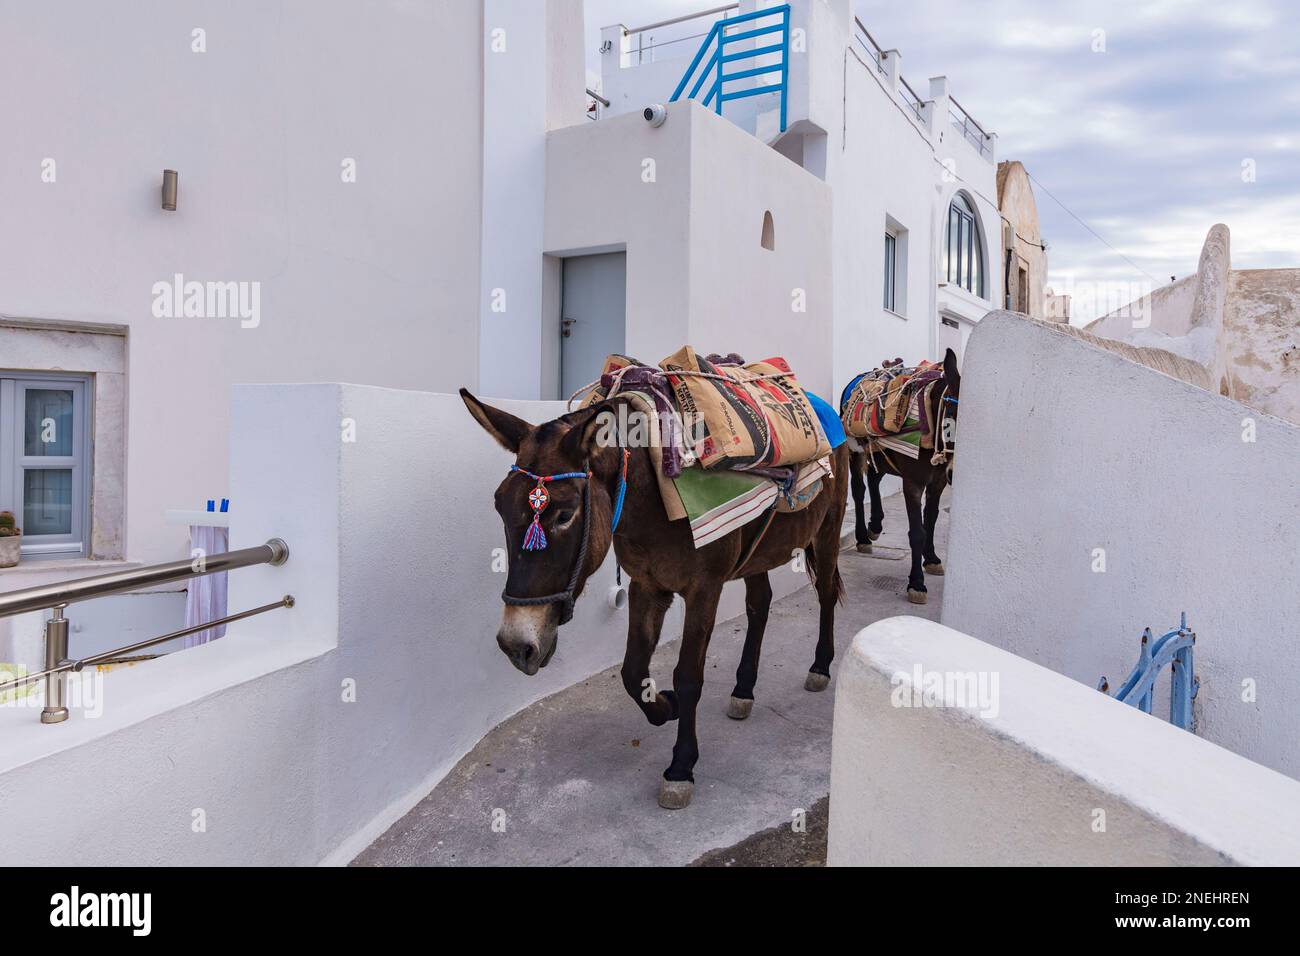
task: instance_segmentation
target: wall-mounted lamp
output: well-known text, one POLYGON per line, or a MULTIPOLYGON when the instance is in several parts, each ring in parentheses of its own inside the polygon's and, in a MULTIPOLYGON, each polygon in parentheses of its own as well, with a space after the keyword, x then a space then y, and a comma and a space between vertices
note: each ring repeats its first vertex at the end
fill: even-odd
POLYGON ((163 179, 161 191, 161 205, 163 210, 175 211, 177 207, 178 187, 178 171, 166 168, 163 172, 163 179))

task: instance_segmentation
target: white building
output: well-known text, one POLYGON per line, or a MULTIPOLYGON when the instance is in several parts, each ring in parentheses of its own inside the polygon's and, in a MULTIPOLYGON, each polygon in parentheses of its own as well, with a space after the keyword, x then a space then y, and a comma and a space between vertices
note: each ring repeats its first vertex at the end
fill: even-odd
MULTIPOLYGON (((640 27, 610 26, 602 31, 602 94, 610 103, 603 116, 635 112, 671 97, 702 41, 663 38, 706 33, 721 16, 735 24, 718 28, 727 37, 724 75, 722 114, 830 188, 831 217, 813 226, 831 237, 832 388, 840 389, 853 374, 895 355, 911 361, 938 355, 949 345, 961 351, 972 327, 1002 297, 1001 234, 996 185, 997 135, 985 132, 952 96, 946 77, 933 77, 921 88, 905 81, 900 51, 883 49, 853 14, 851 0, 795 0, 787 5, 746 0, 723 12, 640 27), (785 62, 784 91, 744 95, 782 83, 781 63, 785 62), (786 44, 779 26, 789 31, 789 49, 743 57, 786 44), (774 71, 727 79, 767 67, 774 71)), ((768 197, 786 192, 789 186, 775 179, 734 185, 749 202, 730 202, 727 216, 749 228, 736 239, 754 245, 764 223, 768 197)), ((699 153, 694 161, 730 182, 747 174, 740 157, 699 153)), ((698 83, 717 41, 705 35, 705 52, 682 94, 706 100, 718 71, 710 69, 708 82, 698 83)), ((776 247, 780 253, 793 214, 774 215, 776 247)), ((707 268, 708 260, 694 255, 696 268, 707 268)))
MULTIPOLYGON (((47 727, 34 707, 0 707, 0 818, 16 821, 5 848, 24 863, 308 863, 346 861, 423 796, 489 729, 526 705, 618 662, 624 627, 616 600, 581 602, 555 665, 532 682, 499 679, 499 652, 480 629, 502 586, 487 557, 501 540, 483 495, 506 465, 449 391, 466 384, 539 421, 609 350, 654 361, 686 343, 758 357, 784 353, 808 385, 832 399, 852 374, 896 355, 911 361, 957 347, 1003 297, 995 138, 973 122, 938 76, 921 89, 902 80, 901 55, 876 43, 842 0, 742 6, 678 24, 604 30, 602 96, 610 105, 588 121, 580 0, 373 3, 364 9, 294 0, 185 7, 152 2, 7 6, 0 24, 0 104, 9 156, 0 173, 0 435, 0 507, 19 511, 29 549, 18 569, 0 570, 0 591, 189 555, 188 531, 165 514, 229 495, 233 548, 284 537, 290 562, 231 573, 231 611, 296 597, 295 606, 234 624, 224 639, 135 668, 75 679, 101 702, 47 727), (728 39, 737 78, 723 106, 672 98, 701 42, 645 43, 672 27, 728 39), (175 210, 162 208, 163 169, 180 172, 175 210), (192 829, 197 801, 213 811, 210 837, 192 829)), ((1237 405, 1202 391, 1178 430, 1152 415, 1140 442, 1114 432, 1132 381, 1152 406, 1177 407, 1185 388, 1010 316, 985 323, 973 345, 969 395, 980 450, 959 490, 945 622, 1085 682, 1129 659, 1124 627, 1177 612, 1190 580, 1206 635, 1205 736, 1291 775, 1297 751, 1284 740, 1237 740, 1256 712, 1234 708, 1233 684, 1269 664, 1249 640, 1277 620, 1295 574, 1237 622, 1243 580, 1172 562, 1149 596, 1126 570, 1100 579, 1080 563, 1099 540, 1124 570, 1158 564, 1192 497, 1167 494, 1142 454, 1153 446, 1168 460, 1235 462, 1237 405), (1074 419, 1086 420, 1119 475, 1140 489, 1097 530, 1097 459, 1074 419), (998 414, 1038 406, 1036 448, 1057 449, 1022 465, 998 414), (1107 640, 1057 641, 1060 595, 1087 605, 1107 640), (985 544, 1013 529, 1026 505, 1059 517, 989 562, 985 544), (1086 404, 1097 384, 1114 409, 1095 416, 1086 404), (1201 456, 1173 447, 1183 434, 1202 435, 1201 456), (1061 464, 1077 488, 1062 496, 1054 472, 1061 464)), ((946 822, 991 836, 983 805, 1011 806, 1023 760, 994 761, 988 750, 1044 752, 1030 717, 1064 685, 925 627, 912 634, 934 669, 1009 668, 1007 722, 975 747, 933 725, 911 742, 943 772, 953 752, 1009 771, 951 804, 946 822)), ((1294 520, 1269 533, 1247 498, 1213 498, 1203 472, 1182 471, 1201 498, 1192 543, 1234 527, 1222 548, 1244 576, 1252 553, 1289 568, 1294 520)), ((73 655, 177 627, 179 592, 75 605, 73 655)), ((1133 795, 1135 775, 1093 784, 1108 743, 1059 756, 1077 779, 1158 809, 1184 765, 1155 745, 1166 731, 1115 718, 1133 753, 1159 760, 1158 788, 1133 795)), ((1272 859, 1254 846, 1296 791, 1251 770, 1270 825, 1201 839, 1248 863, 1272 859)), ((1250 474, 1278 475, 1296 449, 1295 429, 1267 419, 1250 474)), ((0 655, 39 668, 38 615, 1 620, 0 655)), ((1076 744, 1092 710, 1123 706, 1072 686, 1077 700, 1048 742, 1076 744)), ((1250 819, 1239 787, 1192 822, 1250 819)), ((1267 728, 1284 725, 1297 706, 1285 680, 1263 709, 1267 728)), ((1056 825, 1059 786, 1031 790, 1033 820, 1056 825)), ((897 815, 919 806, 913 777, 894 779, 897 815)), ((1070 808, 1096 805, 1088 788, 1070 791, 1070 808)), ((598 595, 615 584, 607 565, 589 586, 598 595)), ((1284 518, 1296 514, 1295 489, 1280 489, 1284 518)), ((720 619, 741 609, 730 585, 720 619)), ((1241 763, 1208 764, 1225 781, 1241 763)), ((806 579, 781 572, 778 593, 806 579)))
MULTIPOLYGON (((365 14, 291 0, 275 9, 247 3, 185 11, 159 1, 108 12, 96 4, 7 7, 0 105, 14 157, 0 172, 0 195, 10 226, 0 244, 0 369, 5 369, 4 435, 19 434, 28 396, 68 425, 69 445, 55 466, 2 449, 0 501, 26 524, 24 571, 0 575, 0 589, 29 585, 88 559, 153 562, 188 554, 185 526, 165 523, 167 509, 197 508, 226 494, 229 386, 235 382, 332 380, 534 399, 560 397, 591 378, 605 353, 624 350, 653 362, 686 343, 758 357, 782 351, 810 387, 830 394, 856 372, 894 354, 915 360, 957 345, 1000 295, 994 137, 978 130, 935 77, 922 98, 902 79, 898 51, 881 51, 842 0, 794 0, 780 40, 787 65, 787 132, 764 132, 771 96, 729 102, 723 119, 698 105, 676 102, 658 129, 639 117, 647 104, 667 101, 692 52, 639 67, 628 62, 633 35, 616 26, 603 80, 612 105, 595 124, 586 119, 581 0, 377 5, 365 14), (179 172, 176 209, 159 203, 164 168, 179 172), (28 108, 32 88, 41 89, 42 109, 28 108)), ((784 21, 786 7, 774 5, 758 26, 784 21)))

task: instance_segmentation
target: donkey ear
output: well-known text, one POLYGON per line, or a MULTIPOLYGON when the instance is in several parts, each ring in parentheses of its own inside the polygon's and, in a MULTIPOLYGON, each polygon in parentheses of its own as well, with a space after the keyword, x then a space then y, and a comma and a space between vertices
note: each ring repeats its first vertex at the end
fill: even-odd
POLYGON ((476 398, 465 388, 460 388, 459 393, 470 413, 481 426, 507 451, 517 453, 524 437, 531 431, 532 427, 529 423, 509 413, 484 403, 476 398))
POLYGON ((957 384, 960 380, 960 374, 958 368, 957 358, 952 348, 947 348, 944 360, 944 375, 946 380, 952 384, 957 384))
POLYGON ((595 448, 598 436, 602 428, 607 423, 606 415, 609 411, 609 406, 601 404, 584 410, 561 439, 560 447, 568 459, 579 462, 587 462, 595 448))

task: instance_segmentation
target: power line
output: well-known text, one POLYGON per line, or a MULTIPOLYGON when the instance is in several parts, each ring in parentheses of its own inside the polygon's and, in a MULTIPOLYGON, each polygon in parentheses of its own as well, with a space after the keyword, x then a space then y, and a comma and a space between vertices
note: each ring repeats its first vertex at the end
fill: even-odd
POLYGON ((1154 286, 1159 286, 1161 283, 1121 252, 1096 231, 1085 221, 1071 210, 1044 185, 1025 169, 1027 174, 1033 183, 1041 189, 1068 214, 1078 222, 1092 235, 1118 255, 1122 259, 1137 271, 1150 279, 1154 286))

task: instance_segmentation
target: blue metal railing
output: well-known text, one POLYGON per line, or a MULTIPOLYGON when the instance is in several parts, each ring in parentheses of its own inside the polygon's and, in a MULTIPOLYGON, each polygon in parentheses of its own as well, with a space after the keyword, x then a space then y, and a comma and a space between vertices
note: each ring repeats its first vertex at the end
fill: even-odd
POLYGON ((724 102, 771 93, 780 94, 780 132, 787 129, 787 95, 789 63, 790 6, 786 4, 716 21, 708 33, 669 101, 676 102, 694 79, 686 98, 696 99, 705 85, 711 79, 702 102, 705 107, 711 106, 721 116, 724 102), (728 64, 779 53, 779 62, 725 73, 728 64), (728 83, 779 73, 779 81, 737 89, 728 90, 728 83), (756 41, 754 48, 727 53, 728 45, 748 40, 756 41), (749 28, 733 32, 737 26, 749 24, 749 28), (761 41, 762 37, 775 37, 775 42, 761 41), (772 18, 779 18, 779 22, 760 24, 772 18))
MULTIPOLYGON (((1172 681, 1170 712, 1170 723, 1195 733, 1193 705, 1199 686, 1199 679, 1194 675, 1193 651, 1197 635, 1187 627, 1186 612, 1181 615, 1179 627, 1155 640, 1149 627, 1142 634, 1139 661, 1116 695, 1117 700, 1138 708, 1147 714, 1151 714, 1154 683, 1165 664, 1171 665, 1172 681)), ((1108 680, 1103 675, 1097 689, 1103 692, 1108 692, 1108 680)))

